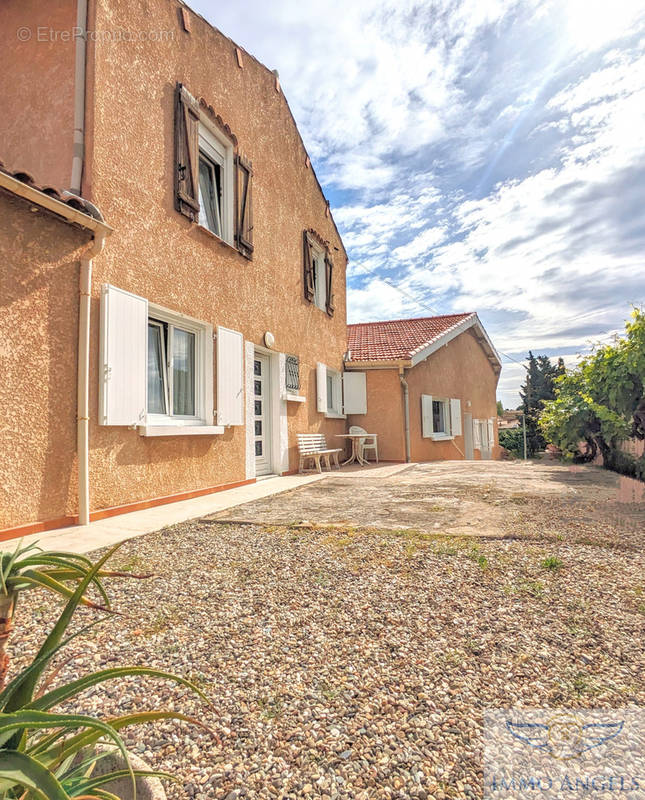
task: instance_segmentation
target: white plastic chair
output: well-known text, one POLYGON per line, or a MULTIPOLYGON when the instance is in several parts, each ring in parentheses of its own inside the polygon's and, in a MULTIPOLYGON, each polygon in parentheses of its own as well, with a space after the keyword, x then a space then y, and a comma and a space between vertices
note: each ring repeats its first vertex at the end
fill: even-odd
POLYGON ((358 442, 358 448, 359 456, 366 460, 365 453, 366 450, 374 450, 376 463, 378 463, 378 436, 368 434, 366 430, 359 426, 350 426, 349 431, 350 434, 366 434, 366 438, 361 438, 358 442))

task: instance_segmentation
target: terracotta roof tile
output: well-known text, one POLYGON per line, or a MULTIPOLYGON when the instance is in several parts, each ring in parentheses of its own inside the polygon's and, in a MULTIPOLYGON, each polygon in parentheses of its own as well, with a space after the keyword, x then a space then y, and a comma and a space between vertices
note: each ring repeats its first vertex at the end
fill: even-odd
POLYGON ((352 324, 348 326, 348 342, 349 360, 353 362, 368 361, 380 361, 409 360, 418 352, 438 339, 467 318, 475 316, 473 312, 422 318, 352 324))
POLYGON ((54 187, 38 185, 30 174, 23 170, 19 170, 11 171, 0 159, 0 172, 10 176, 34 189, 43 193, 83 213, 97 218, 93 210, 87 205, 83 199, 72 196, 67 197, 54 187))

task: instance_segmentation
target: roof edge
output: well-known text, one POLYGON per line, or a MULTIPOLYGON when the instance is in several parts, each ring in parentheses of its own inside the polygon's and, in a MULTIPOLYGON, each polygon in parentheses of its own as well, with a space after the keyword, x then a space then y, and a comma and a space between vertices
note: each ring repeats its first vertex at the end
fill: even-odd
POLYGON ((110 235, 113 230, 110 226, 94 217, 75 208, 45 192, 26 183, 4 171, 0 170, 0 187, 12 194, 64 218, 68 222, 77 224, 84 228, 103 235, 110 235))

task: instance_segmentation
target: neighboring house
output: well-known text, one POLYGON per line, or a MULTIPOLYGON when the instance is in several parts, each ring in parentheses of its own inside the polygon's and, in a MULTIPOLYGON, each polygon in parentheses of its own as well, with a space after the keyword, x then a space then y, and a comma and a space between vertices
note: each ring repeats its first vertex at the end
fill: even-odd
POLYGON ((421 462, 448 459, 489 459, 499 457, 497 430, 496 389, 501 367, 500 358, 475 313, 349 325, 345 366, 353 375, 349 395, 354 409, 362 404, 361 413, 352 413, 347 424, 361 426, 370 433, 378 434, 379 457, 385 460, 421 462))
POLYGON ((503 430, 516 429, 521 427, 522 412, 515 410, 505 410, 502 415, 498 419, 498 426, 499 430, 503 430))
POLYGON ((76 0, 48 4, 5 0, 0 11, 0 24, 5 36, 0 53, 0 70, 13 78, 2 83, 0 134, 5 164, 0 227, 3 351, 9 362, 0 384, 3 467, 0 501, 0 530, 18 526, 12 534, 62 525, 199 495, 297 468, 296 432, 324 432, 330 443, 347 428, 337 398, 346 340, 345 250, 278 81, 279 77, 177 0, 89 0, 89 39, 48 34, 21 41, 14 30, 75 31, 78 24, 76 0), (68 187, 94 205, 62 196, 52 211, 40 186, 68 187), (156 36, 109 37, 107 32, 157 32, 156 36), (316 384, 324 364, 324 386, 316 384))

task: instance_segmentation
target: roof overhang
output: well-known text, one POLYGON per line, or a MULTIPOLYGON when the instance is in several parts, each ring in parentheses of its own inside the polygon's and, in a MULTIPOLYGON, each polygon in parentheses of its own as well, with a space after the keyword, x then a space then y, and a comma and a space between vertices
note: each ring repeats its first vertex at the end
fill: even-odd
POLYGON ((30 203, 53 213, 69 222, 73 223, 102 236, 112 234, 112 228, 105 223, 31 186, 4 172, 0 171, 0 187, 10 193, 25 200, 30 203))
POLYGON ((351 370, 390 369, 410 368, 412 365, 412 361, 408 359, 406 360, 386 360, 364 361, 346 361, 344 365, 346 369, 351 370))

